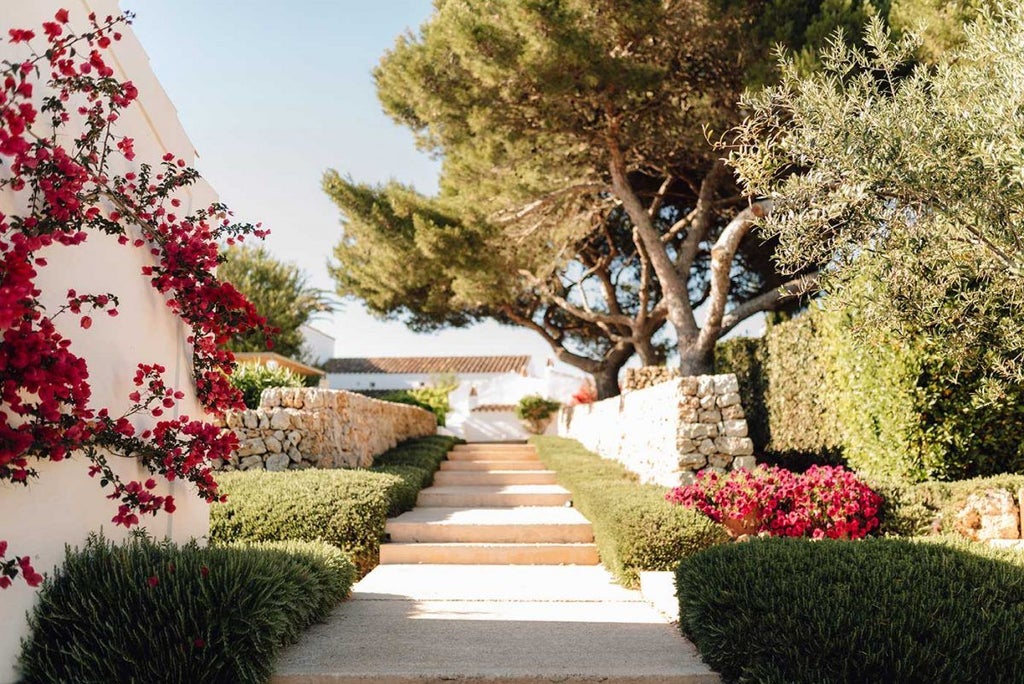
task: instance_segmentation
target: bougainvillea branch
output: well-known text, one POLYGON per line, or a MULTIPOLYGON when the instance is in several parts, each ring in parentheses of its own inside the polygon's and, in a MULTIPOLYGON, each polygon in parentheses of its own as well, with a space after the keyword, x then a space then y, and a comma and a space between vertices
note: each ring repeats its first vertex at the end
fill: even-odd
MULTIPOLYGON (((107 408, 92 406, 87 363, 53 324, 58 317, 77 316, 80 328, 90 329, 95 315, 118 316, 116 293, 67 292, 64 305, 50 312, 41 304, 37 276, 47 265, 40 251, 54 246, 75 247, 97 232, 114 236, 123 247, 147 252, 149 264, 141 272, 188 328, 196 393, 205 410, 215 415, 242 406, 240 393, 227 382, 235 358, 221 347, 231 335, 256 328, 272 332, 243 294, 215 277, 220 245, 266 234, 258 225, 234 224, 226 207, 218 204, 184 215, 177 193, 198 181, 198 173, 170 152, 155 164, 141 163, 121 175, 111 170, 135 159, 134 140, 118 133, 117 120, 139 95, 133 83, 116 78, 104 55, 132 16, 89 17, 89 31, 74 33, 68 11, 62 9, 39 30, 9 29, 8 42, 25 47, 23 60, 0 62, 0 168, 0 191, 12 199, 10 206, 25 208, 0 217, 0 481, 25 484, 39 475, 32 464, 41 460, 60 461, 75 453, 91 460, 90 475, 98 478, 118 507, 112 522, 128 527, 138 524, 140 515, 174 511, 173 497, 155 494, 156 479, 124 482, 109 464, 110 456, 132 456, 154 475, 191 482, 207 502, 221 498, 210 470, 211 459, 225 457, 237 446, 234 435, 208 422, 185 417, 163 418, 186 394, 165 384, 163 366, 139 362, 128 410, 116 416, 107 408), (147 415, 151 427, 140 431, 134 420, 147 415)), ((0 540, 0 589, 20 575, 32 587, 42 581, 27 557, 8 557, 7 543, 0 540)))

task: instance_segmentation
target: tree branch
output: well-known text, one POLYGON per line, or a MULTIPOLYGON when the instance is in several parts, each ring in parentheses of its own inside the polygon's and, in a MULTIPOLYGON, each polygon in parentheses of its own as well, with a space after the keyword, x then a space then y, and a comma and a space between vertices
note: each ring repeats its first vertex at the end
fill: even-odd
POLYGON ((751 299, 736 306, 723 317, 720 329, 719 336, 726 334, 745 319, 758 312, 773 310, 779 304, 789 298, 802 295, 816 290, 819 282, 818 273, 814 272, 789 281, 780 286, 751 299))
POLYGON ((762 200, 751 205, 736 215, 724 229, 712 248, 709 285, 711 292, 709 299, 707 317, 698 337, 697 344, 700 349, 710 349, 720 336, 731 283, 731 271, 734 257, 742 240, 752 228, 756 219, 761 217, 771 210, 772 204, 771 200, 762 200))

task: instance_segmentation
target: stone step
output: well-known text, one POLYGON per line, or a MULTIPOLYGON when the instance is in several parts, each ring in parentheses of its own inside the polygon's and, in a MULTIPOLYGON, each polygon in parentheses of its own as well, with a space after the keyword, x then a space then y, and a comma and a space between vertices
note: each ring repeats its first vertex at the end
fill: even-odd
POLYGON ((429 507, 415 509, 387 521, 386 530, 392 542, 399 543, 424 542, 428 543, 451 542, 480 543, 593 543, 592 525, 576 509, 564 507, 477 508, 473 509, 429 507))
POLYGON ((449 451, 446 458, 451 461, 539 461, 535 452, 501 451, 449 451))
POLYGON ((536 470, 542 467, 538 460, 511 461, 489 461, 491 460, 479 461, 459 460, 457 461, 442 461, 440 470, 445 471, 478 471, 501 470, 505 471, 514 470, 536 470))
POLYGON ((417 501, 417 506, 494 508, 524 506, 558 506, 568 504, 571 500, 569 491, 558 485, 476 485, 472 486, 434 486, 420 491, 417 501))
POLYGON ((599 560, 595 544, 580 543, 556 544, 449 543, 390 543, 380 546, 380 561, 381 565, 396 564, 417 564, 421 563, 440 564, 528 565, 597 565, 599 560))
POLYGON ((433 483, 437 486, 478 485, 546 484, 557 484, 555 471, 543 470, 497 470, 475 471, 456 471, 448 470, 435 473, 433 483))
POLYGON ((457 444, 453 446, 453 450, 495 449, 534 449, 533 445, 523 442, 474 442, 476 443, 457 444))

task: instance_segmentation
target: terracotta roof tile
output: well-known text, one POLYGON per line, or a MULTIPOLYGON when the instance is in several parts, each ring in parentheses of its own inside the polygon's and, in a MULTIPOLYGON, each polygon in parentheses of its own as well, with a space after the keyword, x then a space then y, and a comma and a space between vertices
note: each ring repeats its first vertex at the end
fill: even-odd
POLYGON ((514 412, 516 408, 516 405, 493 404, 484 404, 473 408, 471 412, 514 412))
POLYGON ((325 365, 325 370, 329 373, 359 374, 368 373, 403 374, 481 373, 526 373, 531 357, 523 356, 463 356, 441 357, 381 357, 359 358, 337 358, 329 360, 325 365))

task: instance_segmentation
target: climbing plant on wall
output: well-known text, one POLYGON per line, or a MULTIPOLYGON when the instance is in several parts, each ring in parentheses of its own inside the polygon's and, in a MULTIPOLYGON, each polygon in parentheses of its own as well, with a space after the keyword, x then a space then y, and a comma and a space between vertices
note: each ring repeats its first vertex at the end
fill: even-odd
MULTIPOLYGON (((154 476, 191 482, 207 502, 221 498, 209 467, 211 459, 227 455, 237 445, 234 435, 205 420, 164 417, 186 394, 164 382, 165 367, 140 360, 125 412, 92 405, 88 364, 54 322, 75 317, 82 328, 90 328, 96 315, 118 316, 117 293, 89 292, 89 282, 68 291, 60 308, 45 308, 37 280, 46 265, 45 250, 74 247, 100 233, 112 236, 127 250, 143 250, 149 259, 141 274, 188 327, 196 394, 205 409, 215 415, 242 406, 240 393, 228 383, 234 356, 221 346, 232 335, 255 328, 271 332, 251 304, 232 286, 215 278, 219 245, 266 234, 258 225, 234 225, 226 208, 218 203, 186 215, 181 209, 180 191, 198 181, 198 173, 171 152, 155 163, 135 162, 134 140, 118 133, 118 119, 139 95, 133 83, 117 78, 106 54, 132 16, 88 17, 88 31, 74 32, 68 10, 62 9, 39 30, 9 29, 5 39, 24 48, 24 58, 0 63, 0 191, 11 210, 0 219, 0 481, 26 485, 39 475, 33 466, 40 461, 62 461, 73 453, 90 460, 89 474, 98 480, 118 509, 111 521, 128 528, 139 523, 139 516, 176 509, 172 496, 156 494, 156 480, 125 481, 108 465, 110 456, 133 456, 154 476), (132 170, 119 174, 125 159, 132 170)), ((7 588, 19 575, 33 587, 42 580, 27 556, 15 557, 0 538, 0 588, 7 588)))

